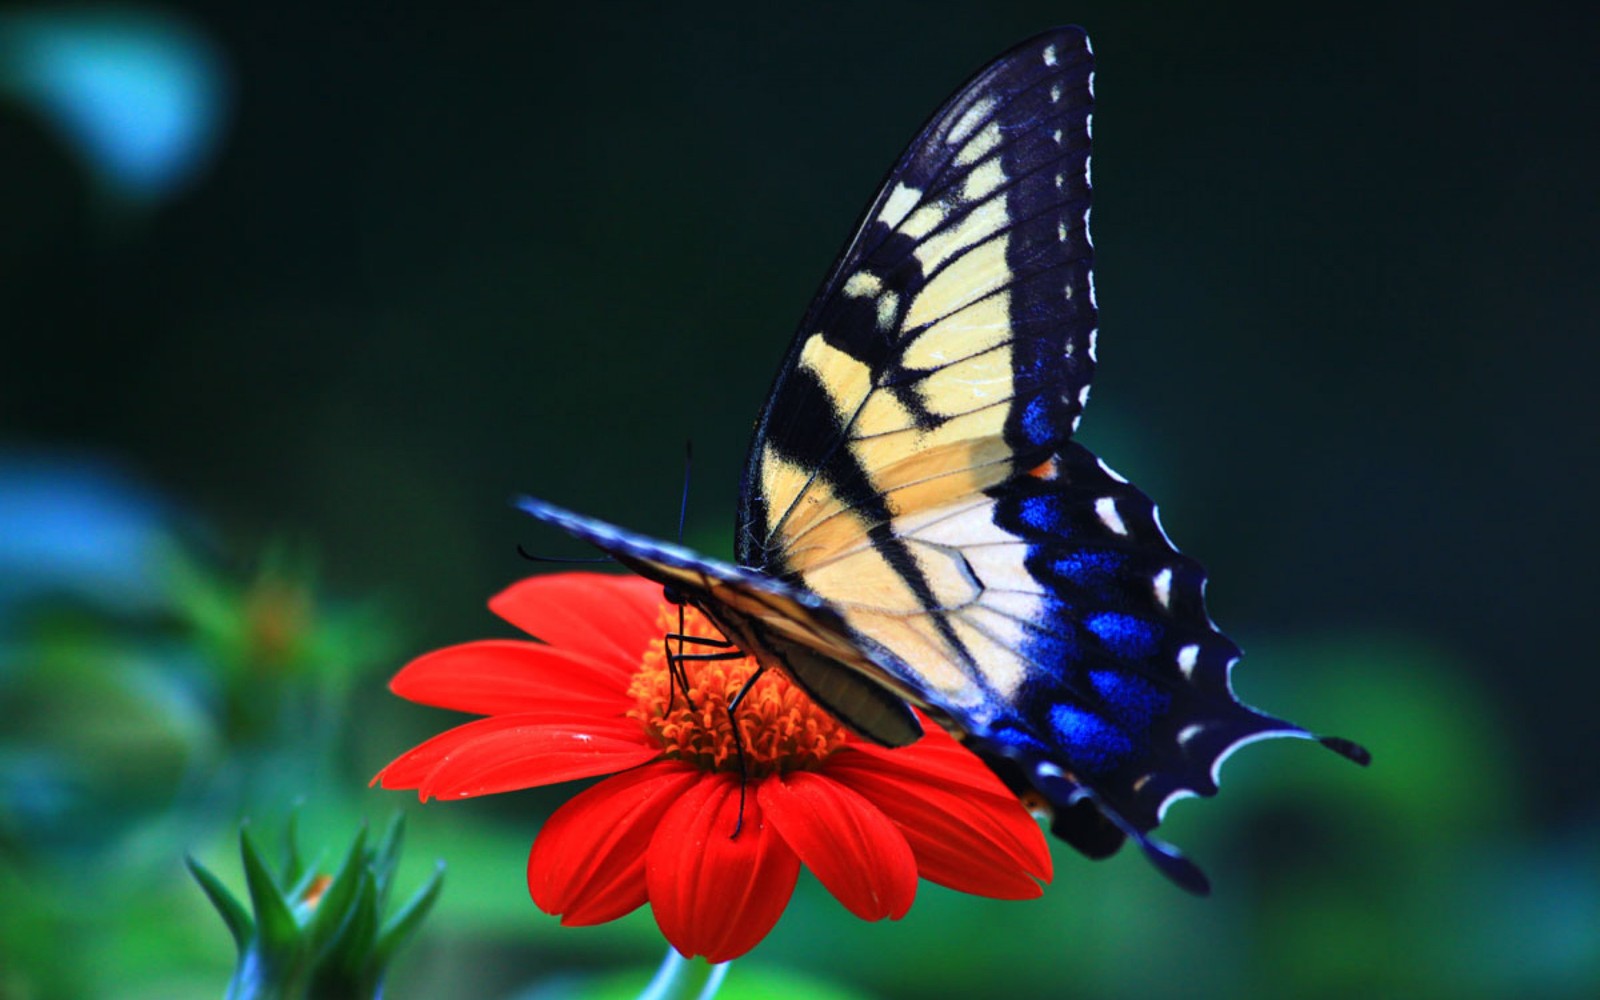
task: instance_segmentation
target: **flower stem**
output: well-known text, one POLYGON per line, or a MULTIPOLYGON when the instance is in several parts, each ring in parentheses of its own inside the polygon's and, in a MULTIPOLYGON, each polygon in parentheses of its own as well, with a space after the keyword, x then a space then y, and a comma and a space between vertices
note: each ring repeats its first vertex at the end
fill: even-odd
POLYGON ((674 949, 669 947, 665 957, 655 976, 640 996, 639 1000, 713 1000, 725 977, 731 963, 710 964, 701 959, 685 959, 674 949))

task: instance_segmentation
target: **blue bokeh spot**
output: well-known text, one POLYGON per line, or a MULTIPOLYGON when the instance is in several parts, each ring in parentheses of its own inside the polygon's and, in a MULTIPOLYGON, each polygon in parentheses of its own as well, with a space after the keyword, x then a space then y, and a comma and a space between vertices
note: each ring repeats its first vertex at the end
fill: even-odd
POLYGON ((174 191, 192 178, 217 147, 228 100, 222 56, 206 37, 179 17, 159 11, 109 7, 80 10, 39 10, 0 16, 0 88, 34 109, 57 130, 110 190, 137 200, 153 200, 174 191))

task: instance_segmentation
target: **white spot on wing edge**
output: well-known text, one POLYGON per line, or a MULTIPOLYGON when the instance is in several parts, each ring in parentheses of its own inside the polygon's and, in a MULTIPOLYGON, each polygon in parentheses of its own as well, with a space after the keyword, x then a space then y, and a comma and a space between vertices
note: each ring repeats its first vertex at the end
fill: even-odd
POLYGON ((904 219, 920 202, 923 194, 921 190, 910 187, 903 183, 897 183, 891 192, 878 216, 878 221, 882 222, 891 230, 897 228, 904 219))
POLYGON ((1044 64, 1048 66, 1053 66, 1057 65, 1057 55, 1056 46, 1052 43, 1044 49, 1042 55, 1044 64))
POLYGON ((1095 512, 1100 521, 1115 534, 1127 536, 1129 532, 1117 508, 1115 498, 1107 496, 1099 498, 1095 501, 1095 512))
MULTIPOLYGON (((1128 482, 1127 478, 1118 473, 1107 464, 1104 459, 1097 458, 1097 463, 1102 472, 1117 482, 1125 484, 1128 482)), ((1091 351, 1093 342, 1091 339, 1091 351)))
POLYGON ((1188 644, 1181 648, 1177 655, 1177 664, 1184 677, 1191 680, 1193 671, 1198 661, 1200 649, 1197 644, 1188 644))
POLYGON ((1170 609, 1171 587, 1173 574, 1171 567, 1164 567, 1155 576, 1153 582, 1154 593, 1158 602, 1163 608, 1170 609))

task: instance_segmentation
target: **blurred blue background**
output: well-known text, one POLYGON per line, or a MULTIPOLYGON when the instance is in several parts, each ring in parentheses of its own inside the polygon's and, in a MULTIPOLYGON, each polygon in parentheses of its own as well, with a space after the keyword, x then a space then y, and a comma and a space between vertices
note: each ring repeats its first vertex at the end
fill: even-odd
POLYGON ((858 923, 808 879, 774 936, 736 969, 724 993, 865 996, 1592 996, 1600 992, 1600 749, 1592 633, 1600 440, 1590 404, 1600 313, 1594 234, 1600 15, 1585 7, 898 3, 794 8, 579 6, 556 12, 478 3, 362 9, 298 4, 0 5, 0 989, 3 998, 218 996, 231 966, 231 942, 181 867, 187 849, 228 879, 238 819, 275 829, 300 800, 306 841, 336 853, 360 819, 411 811, 404 894, 443 856, 450 865, 443 899, 390 985, 391 997, 519 997, 610 976, 643 985, 663 946, 646 915, 595 930, 561 930, 528 903, 521 866, 536 828, 567 790, 424 808, 365 786, 379 765, 454 718, 397 702, 382 685, 409 655, 506 630, 482 608, 488 595, 529 570, 513 548, 584 554, 512 513, 505 500, 526 491, 662 535, 675 530, 684 439, 697 446, 689 541, 725 556, 743 448, 795 321, 885 169, 922 121, 971 69, 1052 23, 1085 24, 1098 54, 1095 168, 1101 368, 1081 438, 1161 502, 1166 528, 1210 569, 1212 614, 1249 653, 1236 676, 1243 698, 1374 750, 1366 773, 1300 744, 1256 746, 1230 762, 1220 800, 1175 808, 1165 829, 1213 875, 1213 899, 1187 899, 1132 856, 1097 864, 1060 850, 1055 884, 1035 903, 981 901, 926 887, 909 917, 893 926, 858 923))

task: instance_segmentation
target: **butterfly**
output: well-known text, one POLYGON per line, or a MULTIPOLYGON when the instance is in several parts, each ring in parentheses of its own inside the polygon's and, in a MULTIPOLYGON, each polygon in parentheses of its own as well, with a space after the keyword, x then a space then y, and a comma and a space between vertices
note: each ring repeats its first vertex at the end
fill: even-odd
MULTIPOLYGON (((1085 32, 1066 26, 1025 41, 981 70, 938 110, 898 160, 804 316, 757 425, 743 475, 736 529, 736 566, 526 497, 517 506, 589 543, 703 611, 742 651, 785 674, 858 735, 889 747, 910 744, 923 731, 911 704, 964 740, 1030 806, 1049 815, 1053 832, 1089 857, 1107 857, 1132 838, 1165 875, 1197 894, 1209 890, 1200 868, 1151 833, 1177 798, 1215 795, 1221 762, 1245 743, 1269 737, 1318 737, 1239 703, 1229 681, 1241 651, 1214 626, 1204 606, 1204 570, 1172 545, 1149 498, 1074 440, 1096 363, 1097 315, 1089 227, 1094 58, 1085 32)), ((1321 743, 1364 765, 1365 749, 1328 736, 1321 743)))

